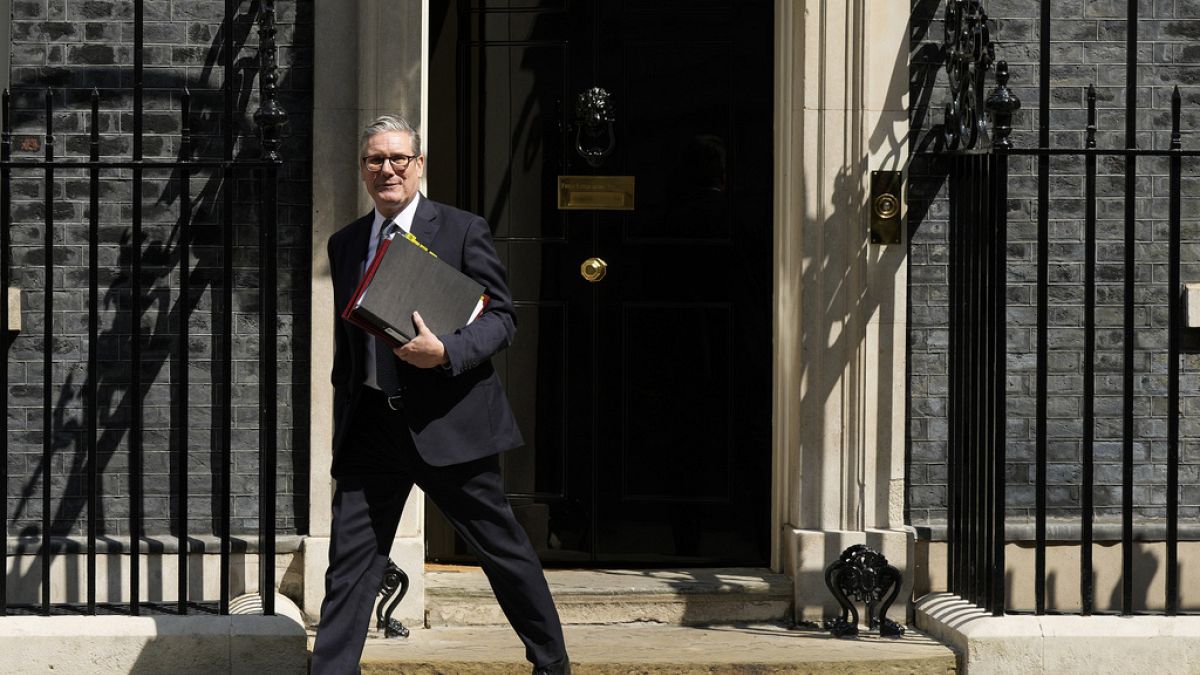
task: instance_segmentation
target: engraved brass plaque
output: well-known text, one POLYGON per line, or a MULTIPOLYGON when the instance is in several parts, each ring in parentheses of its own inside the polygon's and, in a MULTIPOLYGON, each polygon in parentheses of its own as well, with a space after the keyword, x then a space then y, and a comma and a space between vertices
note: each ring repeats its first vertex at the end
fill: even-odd
POLYGON ((558 209, 563 210, 634 210, 635 176, 558 176, 558 209))

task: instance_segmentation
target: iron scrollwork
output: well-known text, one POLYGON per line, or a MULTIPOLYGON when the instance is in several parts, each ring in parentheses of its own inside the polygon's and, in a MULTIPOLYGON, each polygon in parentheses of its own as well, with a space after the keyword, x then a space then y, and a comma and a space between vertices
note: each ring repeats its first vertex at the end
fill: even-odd
POLYGON ((857 637, 859 615, 851 600, 865 603, 870 630, 878 628, 880 637, 901 637, 905 631, 904 627, 886 616, 888 610, 900 591, 901 583, 901 574, 882 554, 862 544, 848 547, 838 559, 825 570, 825 583, 842 608, 841 616, 826 621, 826 628, 838 637, 857 637))
POLYGON ((944 138, 947 150, 970 150, 988 137, 988 117, 985 113, 984 91, 986 74, 995 60, 994 44, 991 40, 987 14, 979 0, 948 0, 945 13, 943 55, 950 91, 950 100, 944 108, 944 138))
POLYGON ((385 638, 408 637, 411 631, 398 620, 392 618, 393 612, 409 590, 409 578, 405 572, 389 558, 383 577, 379 593, 381 597, 376 608, 376 629, 384 631, 385 638))
POLYGON ((614 126, 615 118, 610 92, 602 88, 594 87, 579 94, 575 103, 576 133, 575 146, 578 154, 593 168, 599 168, 615 147, 616 142, 614 126))

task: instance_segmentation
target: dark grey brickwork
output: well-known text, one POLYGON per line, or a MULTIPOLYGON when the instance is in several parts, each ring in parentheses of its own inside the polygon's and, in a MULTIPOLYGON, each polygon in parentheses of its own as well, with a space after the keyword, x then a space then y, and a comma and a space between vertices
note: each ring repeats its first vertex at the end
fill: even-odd
MULTIPOLYGON (((191 180, 191 259, 184 268, 179 257, 181 210, 178 172, 150 171, 143 177, 142 297, 136 308, 130 293, 132 173, 106 170, 101 178, 98 373, 87 373, 88 241, 88 179, 85 172, 60 170, 49 188, 38 171, 13 172, 12 282, 23 289, 23 329, 9 352, 9 535, 40 538, 43 453, 43 311, 47 284, 43 241, 46 189, 53 195, 54 289, 51 483, 54 534, 77 535, 86 532, 84 412, 82 394, 90 376, 99 384, 101 533, 128 535, 130 406, 131 328, 134 314, 142 325, 145 534, 171 533, 179 504, 172 490, 180 471, 175 433, 180 426, 176 337, 179 323, 188 312, 188 468, 190 533, 211 533, 217 518, 219 390, 214 384, 222 316, 220 209, 222 190, 232 190, 236 201, 233 369, 233 532, 254 534, 258 526, 258 304, 256 183, 245 170, 227 187, 210 171, 196 171, 191 180), (186 268, 192 287, 191 298, 180 298, 179 279, 186 268)), ((53 87, 56 156, 80 157, 89 153, 89 91, 100 89, 102 153, 106 158, 129 158, 133 147, 133 3, 123 0, 14 0, 11 73, 15 147, 21 155, 41 159, 44 151, 44 91, 53 87)), ((277 5, 281 103, 289 114, 279 203, 279 472, 276 502, 280 534, 307 531, 310 252, 312 60, 312 0, 280 0, 277 5)), ((197 158, 221 158, 224 0, 148 0, 145 4, 145 157, 174 159, 180 151, 180 90, 190 88, 197 158)), ((252 117, 258 106, 256 3, 236 3, 234 72, 236 156, 254 158, 260 152, 252 117)))
MULTIPOLYGON (((947 231, 946 181, 935 163, 914 154, 910 178, 910 325, 909 512, 913 525, 945 523, 947 499, 947 231)), ((1080 491, 1083 346, 1084 174, 1082 158, 1056 158, 1051 161, 1049 300, 1048 502, 1051 518, 1077 519, 1080 491)), ((1138 521, 1164 518, 1166 476, 1167 166, 1164 160, 1143 159, 1138 163, 1135 316, 1135 502, 1138 521)), ((1086 86, 1097 84, 1099 147, 1125 146, 1126 0, 1059 0, 1052 3, 1051 96, 1051 146, 1082 147, 1086 122, 1086 86)), ((1035 161, 1015 157, 1011 163, 1008 264, 1008 498, 1010 523, 1029 519, 1034 501, 1037 189, 1035 161)), ((1124 162, 1106 157, 1098 167, 1096 391, 1095 501, 1100 522, 1115 522, 1121 505, 1121 427, 1123 351, 1124 162)), ((1200 141, 1200 0, 1142 0, 1139 5, 1138 148, 1167 148, 1171 86, 1179 83, 1184 100, 1183 147, 1195 148, 1200 141)), ((1012 87, 1024 105, 1014 122, 1013 143, 1020 148, 1037 146, 1040 2, 1036 0, 990 0, 984 4, 991 17, 998 58, 1010 62, 1012 87)), ((937 148, 946 93, 941 54, 943 0, 914 0, 911 49, 913 153, 937 148)), ((1198 336, 1185 335, 1182 365, 1181 523, 1200 516, 1200 413, 1198 336)), ((1182 281, 1200 281, 1200 162, 1184 160, 1182 281)))

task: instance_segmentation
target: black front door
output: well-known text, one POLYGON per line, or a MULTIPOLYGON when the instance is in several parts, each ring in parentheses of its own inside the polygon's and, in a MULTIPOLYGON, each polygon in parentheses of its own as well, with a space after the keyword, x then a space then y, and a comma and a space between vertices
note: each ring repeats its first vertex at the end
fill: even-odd
MULTIPOLYGON (((769 555, 771 367, 772 61, 772 1, 762 0, 697 1, 627 0, 462 1, 434 6, 429 168, 431 195, 484 215, 492 226, 497 247, 508 268, 519 320, 517 343, 496 360, 528 445, 503 457, 506 483, 515 510, 546 563, 671 565, 764 564, 769 555), (633 177, 633 209, 616 211, 612 195, 581 195, 577 201, 597 208, 560 209, 559 176, 596 177, 575 183, 603 187, 612 175, 633 177), (587 127, 579 95, 598 86, 607 93, 607 108, 596 127, 587 127), (601 263, 607 264, 602 280, 584 278, 601 263)), ((458 560, 466 550, 432 533, 431 557, 458 560)))

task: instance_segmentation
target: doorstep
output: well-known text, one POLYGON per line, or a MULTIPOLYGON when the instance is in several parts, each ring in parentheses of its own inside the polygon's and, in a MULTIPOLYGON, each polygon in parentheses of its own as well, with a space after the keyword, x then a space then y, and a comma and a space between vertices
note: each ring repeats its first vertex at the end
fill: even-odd
MULTIPOLYGON (((570 625, 563 627, 571 658, 573 675, 644 675, 744 674, 766 675, 888 673, 956 673, 956 657, 950 649, 927 637, 910 631, 901 639, 862 637, 855 639, 837 639, 822 631, 797 629, 777 624, 753 624, 701 627, 678 626, 649 623, 598 626, 570 625)), ((407 675, 528 675, 531 666, 524 660, 524 648, 510 627, 494 627, 415 629, 408 638, 385 639, 373 631, 363 655, 362 668, 364 675, 402 674, 407 675)))

